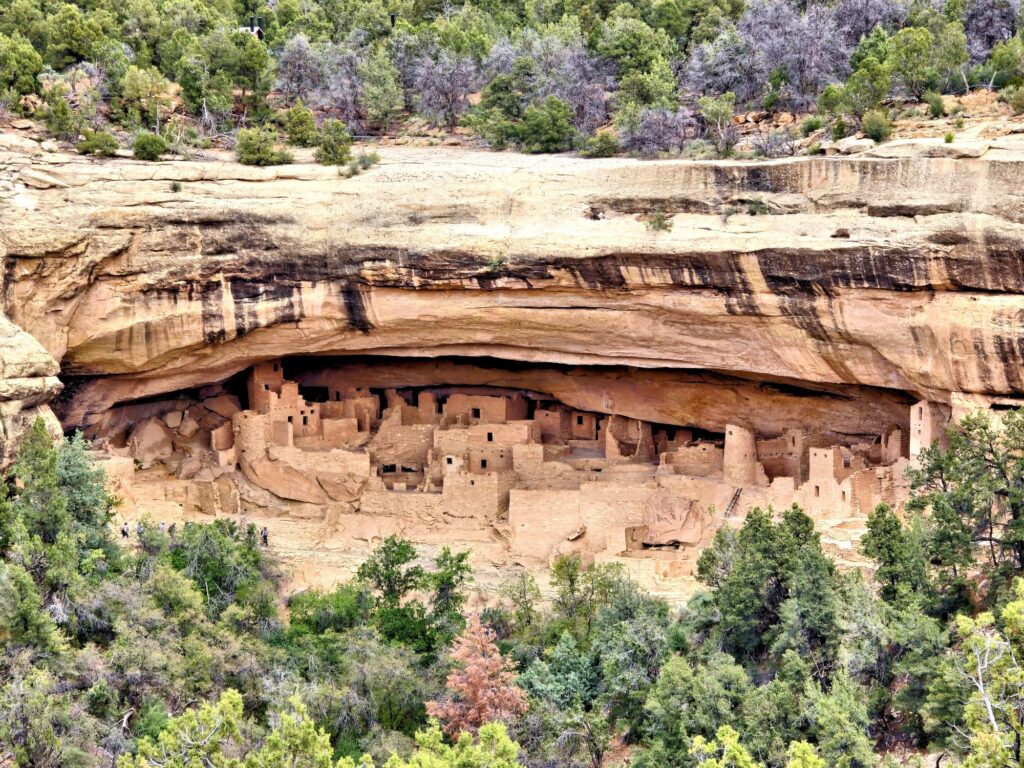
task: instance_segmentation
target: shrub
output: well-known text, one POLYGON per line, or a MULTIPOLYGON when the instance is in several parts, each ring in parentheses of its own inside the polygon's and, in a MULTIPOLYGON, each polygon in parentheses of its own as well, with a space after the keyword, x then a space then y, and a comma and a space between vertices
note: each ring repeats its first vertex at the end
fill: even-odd
POLYGON ((891 133, 892 126, 887 116, 880 112, 876 111, 866 113, 863 119, 861 127, 864 134, 876 142, 881 142, 888 138, 891 133))
POLYGON ((656 207, 646 221, 647 228, 652 231, 670 231, 672 228, 672 221, 670 216, 660 207, 656 207))
POLYGON ((813 156, 814 155, 819 155, 824 154, 824 150, 819 142, 811 145, 808 149, 808 154, 813 156))
POLYGON ((360 152, 357 156, 350 159, 344 169, 339 168, 339 175, 350 179, 379 162, 380 158, 377 152, 360 152))
POLYGON ((572 122, 573 113, 568 104, 554 96, 548 96, 544 102, 529 106, 525 111, 522 120, 517 129, 517 133, 523 151, 529 153, 547 153, 563 151, 569 148, 575 132, 572 122))
POLYGON ((821 118, 817 116, 810 116, 804 120, 801 126, 801 133, 803 137, 806 137, 822 128, 823 122, 821 118))
POLYGON ((620 150, 620 146, 618 141, 614 135, 608 132, 599 132, 585 141, 580 153, 583 157, 590 158, 605 158, 615 156, 620 150))
POLYGON ((833 140, 836 141, 845 137, 850 133, 850 129, 845 119, 838 117, 832 125, 831 135, 833 140))
POLYGON ((357 163, 361 170, 365 170, 380 162, 380 155, 376 152, 360 152, 356 158, 357 163))
POLYGON ((281 118, 281 122, 287 135, 289 144, 302 147, 310 147, 315 145, 317 141, 317 130, 314 116, 312 111, 303 105, 301 98, 294 106, 286 111, 281 118))
POLYGON ((758 155, 769 159, 795 155, 797 146, 793 136, 785 128, 766 132, 759 132, 752 140, 753 148, 758 155))
POLYGON ((352 140, 342 120, 326 119, 321 126, 319 145, 315 153, 315 160, 322 165, 343 165, 349 162, 351 155, 351 148, 352 140))
MULTIPOLYGON (((1024 88, 1017 86, 1010 86, 1002 90, 999 95, 1000 100, 1008 104, 1015 115, 1024 113, 1024 88)), ((957 119, 962 125, 962 117, 957 119)))
POLYGON ((239 131, 235 147, 236 157, 239 162, 246 165, 266 166, 290 163, 293 157, 287 151, 275 149, 278 136, 276 131, 268 127, 258 127, 239 131))
POLYGON ((706 124, 720 155, 729 156, 739 137, 735 126, 732 122, 735 110, 736 97, 734 93, 728 92, 717 97, 705 96, 698 99, 698 109, 706 124))
POLYGON ((15 25, 12 37, 0 33, 0 92, 10 91, 15 97, 36 92, 38 88, 37 76, 42 72, 44 62, 29 40, 22 36, 15 25))
POLYGON ((64 97, 58 95, 49 103, 42 116, 47 128, 51 134, 58 138, 70 141, 76 140, 82 129, 84 121, 80 113, 72 108, 64 97))
POLYGON ((348 584, 339 584, 330 593, 314 589, 293 594, 288 601, 290 621, 289 626, 289 634, 293 636, 308 634, 321 634, 328 630, 339 632, 364 624, 368 621, 370 608, 370 598, 368 593, 358 585, 348 584))
POLYGON ((505 150, 508 145, 516 140, 518 124, 504 116, 502 112, 495 108, 483 108, 475 110, 464 118, 463 124, 484 140, 492 148, 496 150, 505 150))
POLYGON ((686 144, 681 155, 685 158, 693 160, 704 160, 715 159, 717 156, 717 149, 713 143, 704 139, 694 139, 686 144))
POLYGON ((158 161, 162 155, 167 151, 167 145, 164 139, 159 135, 148 132, 142 132, 136 137, 133 148, 134 156, 138 159, 146 161, 158 161))
POLYGON ((359 72, 363 81, 363 87, 360 99, 365 109, 367 119, 372 125, 388 126, 402 109, 404 105, 403 92, 400 75, 385 47, 378 44, 369 56, 359 65, 359 72))
POLYGON ((955 134, 951 131, 947 131, 944 136, 944 143, 950 144, 954 142, 955 134))
POLYGON ((758 197, 747 202, 747 212, 749 216, 767 215, 769 212, 769 208, 766 202, 758 197))
POLYGON ((642 156, 653 156, 663 153, 680 151, 698 133, 698 124, 696 116, 684 106, 676 110, 644 108, 634 115, 622 115, 617 120, 621 122, 619 130, 624 150, 642 156))
POLYGON ((102 157, 109 157, 114 155, 119 147, 118 141, 111 133, 104 131, 95 131, 87 128, 84 132, 84 138, 76 145, 76 149, 80 154, 97 156, 102 157))
POLYGON ((485 271, 489 276, 499 276, 507 265, 508 261, 507 256, 502 255, 492 257, 488 260, 485 271))
POLYGON ((928 106, 930 116, 935 119, 945 116, 946 112, 944 101, 940 93, 933 91, 928 91, 923 95, 923 100, 928 106))

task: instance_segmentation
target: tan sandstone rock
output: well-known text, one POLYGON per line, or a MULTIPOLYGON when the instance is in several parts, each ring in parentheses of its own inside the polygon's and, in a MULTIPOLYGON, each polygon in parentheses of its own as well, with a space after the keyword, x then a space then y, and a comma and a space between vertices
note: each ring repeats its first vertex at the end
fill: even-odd
POLYGON ((154 417, 146 419, 138 424, 132 429, 128 439, 128 445, 131 455, 144 469, 150 467, 155 462, 170 459, 173 453, 172 433, 162 420, 154 417))

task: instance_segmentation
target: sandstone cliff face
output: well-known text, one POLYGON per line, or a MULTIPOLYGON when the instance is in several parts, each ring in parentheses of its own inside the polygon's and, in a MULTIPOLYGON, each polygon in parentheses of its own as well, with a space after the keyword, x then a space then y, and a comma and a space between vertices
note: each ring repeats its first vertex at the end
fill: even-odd
MULTIPOLYGON (((59 432, 59 427, 48 405, 48 401, 61 390, 61 385, 57 375, 60 366, 35 338, 14 324, 0 311, 0 467, 4 467, 12 461, 19 438, 38 416, 42 416, 56 436, 59 432)), ((0 240, 0 285, 4 284, 4 245, 0 240)))
MULTIPOLYGON (((381 165, 351 180, 313 164, 254 170, 230 163, 102 161, 0 146, 0 245, 6 318, 0 318, 0 397, 4 427, 57 392, 57 360, 67 387, 55 405, 66 427, 81 425, 111 405, 221 380, 259 361, 288 354, 491 358, 527 364, 494 383, 542 389, 577 407, 653 421, 720 428, 730 419, 767 433, 795 425, 840 434, 873 433, 904 420, 905 404, 920 398, 959 405, 1019 402, 1024 394, 1024 262, 1021 243, 1024 232, 1024 144, 957 148, 965 157, 943 157, 941 145, 882 146, 875 157, 797 159, 754 164, 546 158, 437 149, 388 149, 381 165), (653 232, 643 218, 657 208, 674 216, 671 232, 653 232), (530 366, 561 366, 532 376, 530 366)), ((414 376, 443 382, 444 366, 416 364, 414 376)), ((473 383, 496 379, 482 365, 473 383)))

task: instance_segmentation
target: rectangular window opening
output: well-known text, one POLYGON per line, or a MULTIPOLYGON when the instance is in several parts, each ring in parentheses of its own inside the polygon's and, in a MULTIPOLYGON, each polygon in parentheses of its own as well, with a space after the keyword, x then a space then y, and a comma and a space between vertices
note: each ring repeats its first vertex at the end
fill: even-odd
POLYGON ((471 414, 472 418, 477 419, 481 418, 481 410, 478 408, 472 408, 471 410, 471 414))

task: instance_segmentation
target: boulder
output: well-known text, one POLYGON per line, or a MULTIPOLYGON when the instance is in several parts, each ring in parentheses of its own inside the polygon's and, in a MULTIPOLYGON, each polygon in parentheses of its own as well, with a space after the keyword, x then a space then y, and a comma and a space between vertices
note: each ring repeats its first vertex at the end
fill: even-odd
POLYGON ((869 150, 876 146, 875 142, 871 139, 867 138, 858 138, 854 136, 850 136, 839 140, 835 143, 834 148, 838 153, 845 155, 855 154, 869 150))
POLYGON ((199 473, 202 468, 202 463, 197 457, 191 456, 186 456, 179 464, 176 476, 181 480, 187 480, 193 478, 199 473))
POLYGON ((225 419, 230 419, 233 415, 241 410, 241 404, 237 397, 227 394, 222 394, 211 398, 204 399, 202 402, 203 407, 225 419))
POLYGON ((264 457, 251 461, 241 461, 240 465, 245 476, 252 482, 281 498, 310 503, 325 503, 330 499, 313 474, 302 471, 282 460, 275 461, 268 457, 264 457))
POLYGON ((131 430, 128 440, 128 445, 131 456, 145 469, 150 467, 154 462, 169 460, 173 453, 172 433, 162 419, 151 417, 140 422, 131 430))
POLYGON ((178 432, 182 437, 189 438, 196 434, 199 429, 199 425, 197 421, 190 416, 186 411, 177 429, 178 432))
POLYGON ((178 411, 170 411, 163 416, 164 420, 167 426, 172 429, 177 429, 182 424, 183 416, 182 412, 178 411))

